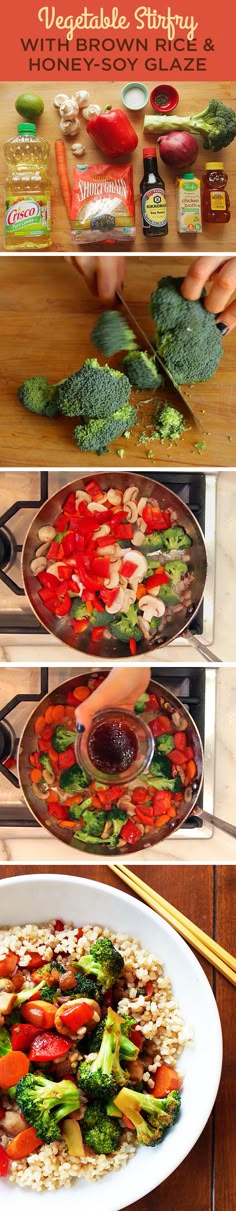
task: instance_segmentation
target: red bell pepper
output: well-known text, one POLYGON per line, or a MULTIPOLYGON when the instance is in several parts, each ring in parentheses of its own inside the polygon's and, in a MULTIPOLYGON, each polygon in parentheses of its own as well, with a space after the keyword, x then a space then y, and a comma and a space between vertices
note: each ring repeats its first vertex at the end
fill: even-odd
POLYGON ((152 825, 154 821, 153 809, 154 808, 150 805, 141 804, 143 805, 136 805, 135 814, 138 821, 144 825, 148 824, 152 825))
POLYGON ((135 638, 131 637, 133 638, 130 638, 129 643, 130 652, 132 656, 136 655, 137 649, 137 644, 135 638))
POLYGON ((174 735, 174 744, 175 748, 183 752, 185 749, 186 751, 187 741, 186 732, 184 731, 179 731, 181 732, 176 732, 174 735))
POLYGON ((54 817, 59 820, 67 820, 69 815, 68 808, 63 804, 58 802, 48 801, 47 808, 49 815, 54 817))
POLYGON ((62 770, 69 769, 75 762, 75 753, 73 747, 69 747, 63 752, 59 752, 58 757, 59 769, 62 770))
POLYGON ((133 804, 142 804, 149 801, 151 797, 152 793, 152 788, 148 788, 140 787, 136 787, 132 793, 131 799, 133 804))
POLYGON ((141 835, 141 831, 131 819, 126 821, 122 828, 120 832, 120 836, 129 844, 134 844, 140 839, 141 835))
POLYGON ((103 580, 109 579, 110 575, 110 561, 107 555, 102 556, 93 556, 91 563, 91 572, 97 577, 105 579, 103 580))
MULTIPOLYGON (((152 732, 154 738, 162 734, 169 733, 171 732, 171 722, 168 716, 163 714, 159 714, 157 718, 151 721, 149 725, 152 732)), ((172 756, 169 753, 168 756, 172 756)))
POLYGON ((100 626, 92 628, 91 637, 92 642, 93 642, 97 643, 101 641, 103 637, 105 627, 98 627, 100 626))
POLYGON ((17 1023, 12 1027, 11 1034, 11 1043, 13 1051, 17 1051, 28 1052, 34 1039, 38 1032, 38 1027, 28 1024, 21 1023, 17 1023))
POLYGON ((87 131, 104 155, 114 159, 118 156, 127 155, 133 152, 137 146, 138 142, 138 137, 126 114, 123 111, 107 106, 104 112, 91 118, 87 125, 87 131))
POLYGON ((52 1031, 47 1031, 44 1033, 40 1033, 36 1034, 31 1046, 29 1057, 29 1059, 35 1063, 45 1063, 62 1058, 69 1050, 71 1046, 70 1040, 52 1031))
POLYGON ((91 496, 93 500, 95 499, 100 500, 103 495, 104 494, 99 484, 96 480, 92 480, 87 484, 86 482, 86 489, 87 493, 91 496))
POLYGON ((122 576, 124 576, 128 581, 132 575, 137 571, 137 563, 134 562, 130 559, 125 559, 122 565, 122 576))
POLYGON ((75 492, 71 492, 65 500, 63 508, 65 515, 75 513, 76 509, 76 497, 75 492))
POLYGON ((171 518, 170 516, 170 512, 168 509, 164 511, 158 510, 156 505, 150 502, 144 506, 142 515, 143 519, 146 523, 148 532, 151 532, 153 530, 163 530, 169 527, 171 518))
POLYGON ((186 764, 186 756, 185 752, 183 752, 177 749, 173 748, 168 754, 169 759, 173 764, 177 766, 181 766, 186 764))
POLYGON ((144 1040, 144 1036, 142 1032, 137 1028, 132 1026, 128 1033, 130 1039, 139 1050, 141 1050, 144 1040))
POLYGON ((153 813, 155 817, 161 815, 166 812, 167 814, 171 807, 171 791, 157 790, 155 793, 153 803, 153 813))
POLYGON ((47 559, 51 561, 51 559, 56 561, 62 559, 64 554, 62 542, 57 542, 56 539, 53 539, 48 549, 47 554, 47 559))
POLYGON ((133 536, 133 528, 131 523, 121 523, 116 526, 113 535, 118 539, 131 540, 133 536))
POLYGON ((67 527, 68 525, 68 519, 64 513, 65 512, 61 512, 56 519, 53 524, 58 533, 63 533, 67 527))
MULTIPOLYGON (((159 567, 151 576, 146 579, 145 584, 145 588, 148 594, 153 588, 159 586, 164 585, 169 583, 170 578, 162 567, 159 567)), ((123 573, 123 567, 122 570, 123 573)))
POLYGON ((6 1177, 8 1173, 9 1167, 9 1159, 6 1151, 4 1147, 0 1144, 0 1177, 6 1177))
POLYGON ((0 977, 11 977, 14 970, 19 961, 19 956, 15 953, 11 952, 7 956, 0 961, 0 977))
POLYGON ((92 1008, 85 1002, 81 1001, 79 1005, 78 1004, 73 1007, 65 1008, 61 1015, 63 1022, 71 1032, 76 1033, 92 1018, 92 1008))

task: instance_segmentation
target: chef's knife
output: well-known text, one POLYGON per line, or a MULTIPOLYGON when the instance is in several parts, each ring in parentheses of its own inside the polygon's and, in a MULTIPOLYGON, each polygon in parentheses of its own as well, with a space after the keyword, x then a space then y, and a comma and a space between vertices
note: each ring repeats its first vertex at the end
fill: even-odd
POLYGON ((164 375, 168 380, 184 406, 185 410, 190 414, 193 423, 203 432, 203 427, 200 421, 195 414, 181 389, 174 379, 172 375, 160 355, 152 344, 149 337, 147 337, 144 331, 136 319, 130 308, 123 298, 119 291, 116 291, 116 298, 122 306, 125 312, 127 317, 132 324, 133 329, 138 333, 141 338, 145 348, 148 348, 152 356, 154 356, 164 375))

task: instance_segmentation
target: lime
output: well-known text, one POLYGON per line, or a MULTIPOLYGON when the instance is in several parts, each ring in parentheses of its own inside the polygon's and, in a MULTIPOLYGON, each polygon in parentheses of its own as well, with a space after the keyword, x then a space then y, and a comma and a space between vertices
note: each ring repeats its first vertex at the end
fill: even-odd
POLYGON ((32 121, 40 117, 43 112, 44 108, 44 103, 40 96, 36 94, 26 93, 21 95, 16 99, 15 106, 17 112, 27 120, 32 121))

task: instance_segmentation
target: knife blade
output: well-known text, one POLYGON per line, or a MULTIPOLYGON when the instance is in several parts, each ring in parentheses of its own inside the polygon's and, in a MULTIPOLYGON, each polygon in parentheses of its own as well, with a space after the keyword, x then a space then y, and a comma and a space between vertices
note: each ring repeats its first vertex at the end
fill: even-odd
POLYGON ((189 413, 194 424, 197 427, 203 432, 204 432, 202 424, 194 412, 181 389, 174 379, 171 373, 150 340, 147 336, 128 305, 121 294, 120 291, 116 290, 116 297, 118 301, 122 306, 133 327, 142 339, 145 347, 149 349, 150 353, 154 356, 164 375, 171 384, 172 387, 177 394, 187 413, 189 413))

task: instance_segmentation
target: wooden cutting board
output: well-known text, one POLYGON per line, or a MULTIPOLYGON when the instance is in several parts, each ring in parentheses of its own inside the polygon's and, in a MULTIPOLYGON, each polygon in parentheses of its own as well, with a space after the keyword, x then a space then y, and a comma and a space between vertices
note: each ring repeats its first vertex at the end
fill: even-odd
MULTIPOLYGON (((142 148, 156 142, 156 137, 143 132, 144 113, 154 113, 149 101, 145 111, 135 115, 130 111, 125 111, 138 133, 139 143, 132 157, 134 172, 134 188, 136 208, 136 240, 129 247, 136 251, 154 252, 185 252, 229 251, 236 247, 236 141, 220 152, 214 154, 204 149, 199 138, 199 152, 194 167, 197 176, 201 177, 207 160, 223 160, 229 178, 228 182, 232 216, 229 223, 222 226, 205 224, 203 234, 188 236, 178 235, 176 228, 176 172, 168 167, 159 159, 159 170, 166 186, 169 232, 167 237, 145 238, 142 231, 139 189, 143 173, 142 148)), ((43 115, 38 124, 38 133, 51 144, 50 169, 52 184, 53 249, 61 252, 71 249, 70 227, 61 194, 56 170, 54 148, 55 139, 61 136, 58 113, 53 104, 54 95, 58 92, 64 92, 70 95, 79 88, 89 88, 91 102, 99 103, 102 110, 108 104, 122 109, 121 94, 123 84, 122 77, 115 82, 108 77, 97 83, 70 82, 62 79, 58 82, 38 83, 1 83, 0 88, 0 144, 15 136, 20 119, 15 110, 15 100, 21 93, 31 91, 42 96, 45 107, 43 115)), ((176 116, 184 116, 202 111, 213 96, 236 110, 236 84, 228 82, 192 81, 178 83, 179 101, 176 116)), ((78 141, 85 145, 86 155, 77 161, 79 165, 101 161, 105 159, 86 132, 86 122, 82 119, 80 132, 71 139, 65 139, 68 156, 69 176, 72 181, 72 167, 76 161, 71 150, 71 143, 78 141)), ((5 163, 2 155, 0 169, 0 249, 3 249, 3 188, 5 172, 5 163)), ((145 81, 150 94, 156 80, 150 77, 145 81)))
MULTIPOLYGON (((236 460, 235 355, 236 337, 234 332, 226 337, 223 342, 224 354, 216 375, 208 383, 192 387, 189 398, 207 433, 205 450, 200 454, 194 445, 204 436, 193 426, 188 429, 181 440, 170 448, 168 444, 152 443, 153 461, 148 459, 148 443, 138 445, 138 437, 153 413, 153 406, 142 402, 150 396, 150 392, 132 394, 134 402, 139 401, 138 424, 131 432, 129 439, 119 438, 106 455, 81 454, 73 438, 74 420, 63 417, 47 420, 25 410, 17 398, 18 387, 26 377, 44 373, 52 384, 79 368, 85 358, 95 354, 90 335, 102 305, 89 292, 83 278, 61 257, 0 257, 0 323, 1 337, 0 404, 1 460, 3 466, 74 467, 122 466, 116 449, 124 448, 122 465, 136 468, 168 465, 234 465, 236 460)), ((153 326, 148 310, 150 294, 162 274, 177 272, 176 258, 146 258, 142 257, 126 258, 125 283, 125 297, 146 332, 152 334, 153 326)), ((185 274, 190 259, 178 258, 178 274, 185 274)), ((121 365, 121 357, 112 360, 114 365, 121 365)), ((165 388, 160 395, 164 399, 167 393, 165 388)))

